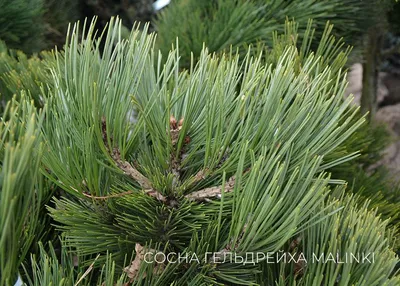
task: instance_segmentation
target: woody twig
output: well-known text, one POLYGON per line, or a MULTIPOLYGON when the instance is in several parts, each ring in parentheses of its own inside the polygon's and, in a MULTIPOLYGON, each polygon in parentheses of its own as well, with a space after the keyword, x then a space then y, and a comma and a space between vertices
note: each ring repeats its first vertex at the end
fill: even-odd
MULTIPOLYGON (((171 171, 174 176, 174 185, 175 187, 179 185, 180 183, 180 166, 184 150, 182 149, 179 155, 175 154, 176 145, 177 145, 182 127, 183 126, 184 118, 181 118, 178 122, 176 119, 173 114, 170 117, 169 124, 169 128, 170 128, 169 132, 173 149, 171 153, 171 171)), ((190 137, 186 135, 185 140, 185 144, 189 143, 190 141, 190 137)))
MULTIPOLYGON (((236 180, 235 174, 228 179, 228 180, 225 184, 225 186, 222 185, 205 188, 195 192, 186 195, 185 198, 186 198, 191 201, 207 201, 212 198, 219 197, 221 197, 222 193, 223 190, 225 194, 226 193, 229 193, 233 191, 235 186, 236 180)), ((198 179, 204 178, 204 174, 203 172, 199 172, 196 176, 198 176, 198 179)), ((250 170, 250 167, 243 172, 243 175, 247 174, 250 170)))
POLYGON ((134 167, 128 162, 124 160, 122 160, 120 152, 118 148, 113 148, 111 152, 108 147, 106 119, 103 116, 102 121, 102 131, 103 141, 109 153, 119 169, 123 171, 123 173, 129 176, 137 182, 138 182, 141 187, 145 190, 145 193, 161 201, 165 202, 166 198, 162 194, 155 190, 153 188, 150 180, 141 173, 134 167))
POLYGON ((147 178, 142 174, 128 162, 121 159, 120 153, 118 149, 114 148, 112 154, 111 152, 111 157, 112 157, 116 164, 124 173, 125 174, 129 176, 133 179, 138 182, 141 187, 145 189, 152 189, 152 187, 151 183, 148 178, 147 178))
POLYGON ((229 178, 229 179, 225 184, 225 186, 215 186, 206 188, 189 194, 184 197, 188 199, 188 200, 193 201, 204 201, 214 197, 220 197, 222 194, 222 190, 226 193, 232 192, 234 188, 235 182, 235 176, 233 176, 229 178))
MULTIPOLYGON (((130 266, 124 267, 124 271, 131 280, 132 283, 138 276, 140 268, 143 263, 143 262, 148 263, 145 259, 145 255, 150 253, 152 257, 153 256, 157 254, 157 251, 153 249, 147 249, 138 243, 136 243, 135 246, 135 250, 136 254, 135 259, 131 262, 130 266)), ((164 270, 165 266, 165 265, 161 263, 157 263, 153 270, 154 275, 155 274, 159 274, 164 270)), ((147 276, 144 272, 143 277, 147 276)), ((156 260, 153 259, 155 262, 156 260)))

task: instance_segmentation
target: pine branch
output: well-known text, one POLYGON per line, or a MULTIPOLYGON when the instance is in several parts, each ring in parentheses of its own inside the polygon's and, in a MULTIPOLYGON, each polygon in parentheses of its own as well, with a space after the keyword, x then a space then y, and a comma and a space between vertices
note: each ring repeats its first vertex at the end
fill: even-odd
MULTIPOLYGON (((162 194, 157 191, 153 189, 152 185, 148 178, 142 174, 134 167, 128 162, 121 159, 120 151, 115 147, 112 152, 109 152, 112 158, 116 164, 118 168, 120 168, 125 174, 129 176, 136 181, 137 181, 142 188, 145 189, 145 193, 152 197, 153 197, 162 202, 166 202, 168 200, 162 194)), ((103 116, 102 121, 102 130, 103 142, 105 145, 107 150, 110 150, 107 146, 107 131, 106 120, 103 116)), ((100 199, 105 199, 116 196, 107 196, 105 197, 93 197, 100 199)), ((124 194, 130 193, 129 191, 124 194)))
POLYGON ((205 170, 201 170, 198 172, 196 174, 193 178, 193 182, 192 180, 191 184, 195 184, 205 179, 209 172, 209 170, 207 169, 205 170))
POLYGON ((126 272, 128 277, 133 280, 138 276, 138 273, 141 265, 144 259, 144 255, 145 255, 143 246, 142 246, 138 243, 136 243, 135 246, 135 252, 136 254, 134 259, 131 263, 131 265, 124 268, 124 272, 126 272))
POLYGON ((151 189, 152 187, 151 182, 142 174, 128 162, 121 159, 121 157, 120 152, 118 148, 113 148, 111 153, 107 145, 107 129, 106 120, 103 116, 101 123, 102 123, 102 129, 103 141, 112 158, 116 164, 124 173, 125 174, 129 176, 140 184, 140 186, 144 188, 145 189, 151 189))
POLYGON ((177 157, 176 152, 176 145, 178 142, 180 131, 182 128, 184 119, 182 117, 178 122, 172 114, 170 117, 170 137, 173 148, 172 152, 171 153, 171 171, 174 176, 174 180, 173 183, 174 187, 180 185, 180 165, 182 157, 182 155, 181 157, 182 151, 177 157))
MULTIPOLYGON (((210 198, 216 197, 220 198, 223 190, 226 194, 227 193, 233 192, 236 180, 235 174, 226 181, 225 185, 215 186, 206 188, 189 194, 184 197, 188 199, 188 200, 193 201, 206 201, 210 198)), ((205 177, 207 173, 208 172, 200 171, 194 177, 195 181, 199 181, 205 178, 205 177)), ((249 173, 250 171, 250 167, 243 172, 243 176, 249 173)))
POLYGON ((188 199, 188 200, 193 201, 202 201, 207 200, 211 198, 216 197, 220 198, 223 191, 227 193, 232 192, 234 188, 235 182, 235 176, 233 176, 228 179, 224 187, 222 184, 221 186, 209 187, 189 194, 184 197, 188 199))
POLYGON ((113 149, 112 157, 116 163, 119 168, 127 175, 134 179, 136 181, 145 189, 145 193, 152 197, 156 198, 158 200, 163 202, 167 202, 167 198, 153 188, 150 181, 128 162, 126 161, 121 160, 120 155, 120 154, 117 148, 113 149))
POLYGON ((125 174, 129 176, 140 184, 141 187, 145 189, 152 189, 152 185, 148 178, 146 177, 142 174, 128 162, 121 159, 120 153, 118 149, 119 148, 113 148, 111 155, 116 164, 124 173, 125 174))
POLYGON ((173 114, 170 117, 170 132, 172 145, 175 146, 178 141, 179 137, 180 131, 182 128, 184 120, 184 118, 181 118, 178 122, 176 119, 173 114))
MULTIPOLYGON (((155 255, 159 252, 154 249, 147 249, 138 243, 136 243, 135 246, 135 252, 136 254, 134 259, 131 263, 130 266, 124 267, 124 271, 131 280, 131 282, 134 282, 139 276, 139 272, 144 260, 147 264, 148 263, 145 259, 145 255, 150 253, 154 256, 155 255)), ((164 270, 165 266, 163 263, 158 263, 156 259, 151 258, 157 263, 153 270, 153 274, 159 274, 164 270)), ((142 273, 144 274, 140 277, 142 278, 146 278, 146 273, 142 273)))
MULTIPOLYGON (((152 52, 154 45, 148 35, 133 31, 128 41, 120 40, 120 22, 109 24, 105 40, 94 41, 93 24, 83 38, 75 31, 71 36, 54 72, 57 87, 52 87, 52 112, 42 134, 48 150, 44 155, 44 161, 54 177, 68 185, 79 186, 83 176, 91 193, 102 194, 114 189, 130 190, 131 184, 122 182, 115 171, 123 172, 139 184, 145 195, 130 196, 99 204, 72 192, 73 199, 54 199, 55 207, 49 208, 54 219, 67 238, 68 246, 76 249, 84 261, 100 252, 111 252, 119 262, 139 242, 147 245, 155 240, 169 251, 196 251, 200 256, 209 249, 241 253, 276 252, 304 230, 313 227, 310 245, 331 245, 335 238, 348 234, 359 220, 374 228, 381 223, 372 216, 367 220, 347 215, 342 221, 349 221, 349 227, 341 231, 339 222, 324 223, 341 205, 325 211, 323 207, 329 188, 329 178, 323 168, 347 159, 344 155, 331 156, 363 121, 354 118, 358 110, 350 105, 351 98, 343 100, 346 84, 345 75, 341 71, 347 53, 341 54, 336 43, 326 31, 316 54, 309 54, 307 44, 299 51, 291 38, 287 43, 278 38, 268 66, 262 64, 262 58, 245 57, 243 65, 237 56, 227 55, 221 58, 213 57, 204 48, 197 62, 189 71, 180 73, 180 55, 178 51, 170 52, 165 63, 152 52), (217 197, 231 191, 228 199, 209 204, 191 203, 217 197), (110 126, 100 125, 93 114, 107 114, 110 126), (134 127, 127 118, 137 106, 137 123, 134 127), (325 242, 320 234, 323 227, 334 232, 325 242), (137 165, 124 161, 134 156, 137 165), (211 175, 213 184, 202 180, 211 175), (243 176, 245 168, 251 168, 249 175, 243 176), (184 119, 178 120, 171 116, 172 112, 184 119)), ((193 285, 223 283, 243 285, 261 284, 267 280, 279 285, 283 273, 275 270, 287 268, 281 263, 274 271, 267 264, 261 273, 251 264, 249 274, 227 264, 220 267, 201 267, 190 262, 177 271, 180 264, 168 264, 161 275, 153 275, 154 266, 143 263, 138 248, 136 261, 126 271, 138 284, 159 285, 184 285, 193 280, 193 285)), ((370 281, 385 282, 393 269, 392 265, 379 267, 364 265, 342 265, 350 270, 337 269, 349 282, 363 279, 358 273, 372 273, 370 281)), ((354 244, 354 251, 371 250, 371 239, 363 227, 358 229, 354 242, 364 240, 363 250, 354 244)), ((376 235, 373 245, 382 245, 392 263, 397 262, 383 235, 376 235)), ((328 277, 330 282, 336 280, 323 264, 317 277, 328 277)), ((105 285, 114 285, 115 279, 110 278, 105 285)), ((334 249, 348 249, 348 243, 334 249)), ((102 285, 88 280, 91 285, 102 285)), ((385 254, 380 247, 377 252, 385 254)))
POLYGON ((145 193, 152 197, 153 197, 162 202, 166 202, 168 201, 167 198, 157 191, 153 189, 149 190, 145 190, 145 193))

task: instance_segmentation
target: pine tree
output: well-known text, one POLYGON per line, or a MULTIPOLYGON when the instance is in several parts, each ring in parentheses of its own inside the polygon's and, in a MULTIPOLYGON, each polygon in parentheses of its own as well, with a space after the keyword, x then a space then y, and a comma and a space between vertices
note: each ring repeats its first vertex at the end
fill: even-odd
POLYGON ((393 250, 393 229, 365 204, 357 205, 358 198, 344 194, 345 182, 330 177, 329 170, 354 158, 357 154, 340 151, 342 144, 365 120, 357 116, 358 109, 350 105, 351 99, 342 100, 346 84, 343 68, 348 53, 329 35, 330 27, 325 30, 316 53, 308 49, 313 35, 311 28, 307 29, 300 49, 293 40, 293 23, 286 24, 286 34, 274 37, 274 47, 264 56, 251 57, 251 50, 243 60, 236 54, 212 55, 204 47, 198 61, 191 64, 188 70, 181 70, 179 48, 163 55, 154 48, 155 36, 134 29, 127 40, 121 39, 121 21, 113 19, 100 38, 95 38, 94 23, 87 29, 76 26, 69 35, 64 51, 57 53, 44 109, 45 116, 41 128, 45 151, 42 158, 43 174, 66 192, 65 196, 54 199, 54 206, 49 209, 61 233, 61 263, 54 248, 41 246, 41 256, 32 256, 32 278, 25 280, 31 285, 47 285, 51 281, 66 285, 213 285, 399 285, 400 278, 392 273, 398 260, 393 250), (337 263, 336 256, 346 253, 365 255, 373 253, 374 262, 337 263), (335 258, 321 263, 312 263, 313 254, 319 259, 330 254, 335 258), (279 259, 272 264, 268 255, 279 259))

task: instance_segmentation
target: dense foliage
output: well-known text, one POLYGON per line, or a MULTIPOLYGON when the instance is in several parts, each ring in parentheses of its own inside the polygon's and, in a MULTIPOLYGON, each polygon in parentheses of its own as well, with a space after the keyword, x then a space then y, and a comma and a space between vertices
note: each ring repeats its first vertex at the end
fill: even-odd
MULTIPOLYGON (((275 31, 283 32, 283 25, 287 18, 294 18, 299 25, 299 34, 301 38, 306 29, 308 20, 312 18, 316 26, 323 27, 328 20, 335 25, 334 34, 344 38, 348 44, 355 44, 361 39, 358 35, 374 22, 373 9, 365 9, 365 7, 374 7, 375 0, 360 1, 356 0, 309 0, 303 1, 289 0, 260 0, 254 1, 234 0, 203 1, 189 0, 178 0, 172 2, 169 7, 162 12, 155 24, 158 35, 158 46, 162 51, 167 52, 179 37, 179 48, 182 59, 182 66, 186 67, 190 66, 192 52, 195 60, 199 57, 203 47, 203 42, 213 52, 219 52, 229 50, 232 45, 234 49, 239 48, 244 54, 250 44, 254 45, 260 42, 268 47, 272 44, 271 33, 275 31)), ((315 31, 318 39, 321 37, 323 30, 319 29, 315 31)), ((314 47, 319 44, 314 43, 314 47)))
POLYGON ((57 63, 52 72, 54 84, 49 89, 46 117, 41 128, 46 151, 42 158, 46 176, 67 193, 63 198, 55 199, 50 211, 62 234, 63 263, 59 264, 53 249, 47 255, 42 247, 40 258, 33 257, 33 285, 42 285, 49 281, 79 282, 84 285, 123 283, 129 281, 136 285, 187 285, 232 284, 247 285, 275 283, 281 285, 341 284, 398 285, 398 276, 390 277, 398 259, 393 251, 393 231, 365 205, 356 206, 357 199, 344 195, 340 180, 332 180, 326 170, 352 159, 357 154, 343 154, 335 151, 362 123, 362 119, 354 120, 358 110, 350 105, 351 97, 343 101, 345 74, 341 72, 346 53, 334 48, 336 43, 326 30, 316 54, 310 51, 305 44, 300 50, 288 40, 294 27, 291 22, 286 25, 286 34, 275 37, 275 48, 266 57, 272 64, 263 65, 260 57, 246 57, 242 66, 237 55, 226 54, 220 58, 211 55, 204 49, 197 63, 192 65, 188 72, 180 70, 178 50, 171 50, 164 62, 154 50, 154 36, 134 30, 126 41, 120 38, 120 21, 110 23, 103 40, 93 38, 93 23, 86 34, 80 35, 77 25, 68 39, 66 49, 57 55, 57 63), (229 253, 235 257, 264 254, 294 253, 300 250, 306 256, 351 253, 374 253, 374 263, 337 264, 334 260, 316 264, 297 257, 293 260, 270 263, 265 256, 255 263, 236 263, 225 259, 229 253), (194 252, 199 261, 182 260, 175 263, 145 263, 143 255, 147 252, 193 257, 194 252), (70 269, 77 264, 78 274, 70 269), (104 41, 104 51, 99 50, 104 41), (67 252, 72 249, 72 258, 67 252))
POLYGON ((1 96, 0 145, 0 285, 13 285, 19 273, 27 285, 355 285, 400 285, 400 279, 395 270, 398 262, 396 238, 399 221, 399 189, 391 187, 384 169, 371 170, 388 138, 382 126, 367 125, 350 97, 344 98, 346 84, 346 65, 351 49, 345 43, 358 43, 354 33, 361 31, 376 21, 364 6, 376 4, 374 0, 241 1, 206 1, 176 0, 162 12, 155 25, 158 35, 150 33, 150 25, 135 24, 131 32, 122 24, 132 23, 136 15, 150 16, 149 0, 142 12, 126 0, 117 5, 99 1, 0 1, 0 92, 1 96), (98 21, 69 28, 65 45, 63 40, 67 22, 78 18, 81 10, 105 12, 98 21), (124 22, 117 18, 106 24, 105 19, 114 11, 122 11, 124 22), (57 44, 58 49, 28 56, 20 50, 30 53, 57 44), (351 263, 346 260, 352 255, 356 256, 351 263), (47 45, 39 45, 45 37, 47 45))
POLYGON ((0 40, 5 41, 9 47, 31 52, 32 51, 39 51, 41 47, 41 36, 43 32, 43 25, 36 25, 41 19, 44 5, 43 0, 0 0, 0 40))

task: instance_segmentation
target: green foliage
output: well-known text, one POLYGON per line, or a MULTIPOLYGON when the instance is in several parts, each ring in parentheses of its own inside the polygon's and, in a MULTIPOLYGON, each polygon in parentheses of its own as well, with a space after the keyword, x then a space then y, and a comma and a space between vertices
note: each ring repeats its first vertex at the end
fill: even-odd
POLYGON ((35 120, 35 109, 33 105, 25 103, 23 98, 22 103, 18 103, 14 100, 9 102, 1 119, 0 128, 1 139, 0 144, 1 148, 0 159, 1 163, 0 193, 0 285, 12 285, 16 280, 18 269, 25 257, 33 241, 41 238, 36 236, 44 226, 40 224, 39 215, 42 201, 47 191, 43 186, 43 180, 38 174, 42 147, 40 143, 38 126, 41 119, 35 120))
MULTIPOLYGON (((391 234, 386 231, 386 222, 382 222, 364 206, 358 210, 351 198, 341 200, 327 199, 331 183, 344 183, 339 180, 331 180, 326 171, 351 159, 357 154, 338 152, 342 145, 363 122, 362 118, 357 119, 357 109, 350 105, 351 99, 342 100, 347 81, 342 70, 347 53, 329 35, 329 26, 323 35, 317 52, 313 53, 307 48, 312 36, 311 28, 307 29, 303 46, 298 50, 288 34, 275 38, 275 47, 265 56, 271 63, 263 66, 263 56, 253 57, 249 54, 241 61, 238 55, 224 54, 220 59, 203 48, 196 64, 192 63, 188 71, 181 71, 179 50, 173 50, 163 59, 154 50, 154 36, 134 30, 126 41, 121 38, 121 22, 113 19, 101 39, 94 39, 94 23, 81 35, 76 25, 68 38, 64 52, 56 54, 58 60, 52 71, 54 83, 50 85, 46 110, 47 115, 42 130, 46 145, 43 162, 48 170, 47 177, 68 193, 69 197, 54 200, 55 206, 49 208, 65 238, 64 248, 72 249, 80 263, 97 274, 104 264, 108 278, 79 274, 75 277, 86 276, 83 286, 106 280, 112 285, 125 267, 126 276, 121 277, 120 284, 128 278, 135 285, 221 285, 225 284, 252 285, 269 281, 291 286, 294 280, 302 286, 326 276, 332 284, 339 278, 340 284, 395 285, 389 277, 398 259, 391 249, 391 234), (333 264, 302 267, 303 275, 286 275, 286 265, 218 263, 205 259, 208 253, 217 256, 225 252, 233 252, 239 255, 278 252, 297 236, 304 237, 306 251, 312 251, 311 245, 320 251, 375 251, 381 255, 376 265, 359 265, 340 266, 333 264), (144 263, 140 257, 143 249, 186 255, 196 254, 203 263, 144 263), (125 260, 135 249, 135 259, 130 266, 125 260), (373 230, 377 234, 374 241, 369 239, 373 230)), ((71 277, 69 269, 62 269, 55 265, 54 254, 42 254, 40 261, 34 267, 37 273, 48 273, 57 277, 71 277)), ((33 286, 48 280, 44 277, 36 279, 33 286)), ((295 27, 287 24, 289 30, 295 27)))
MULTIPOLYGON (((348 191, 357 193, 360 200, 372 200, 368 205, 372 209, 377 208, 379 212, 385 219, 389 219, 392 225, 399 227, 400 188, 395 186, 389 174, 385 171, 383 167, 371 169, 375 163, 381 159, 381 153, 388 145, 391 139, 385 126, 381 124, 363 124, 333 152, 327 156, 332 160, 357 153, 357 156, 329 169, 332 178, 347 181, 350 187, 348 191)), ((299 55, 295 61, 298 66, 297 70, 300 71, 304 60, 304 55, 307 55, 315 50, 315 54, 321 57, 320 65, 329 65, 333 70, 333 74, 339 72, 339 68, 344 66, 349 56, 350 50, 341 40, 337 41, 331 34, 333 30, 332 25, 326 25, 324 32, 325 37, 317 47, 312 48, 312 38, 318 28, 312 30, 313 22, 309 20, 307 31, 300 40, 298 36, 298 25, 293 22, 286 22, 285 29, 283 35, 274 32, 272 46, 268 48, 261 45, 257 47, 256 51, 265 50, 265 56, 264 61, 267 63, 275 63, 284 50, 287 45, 292 45, 300 47, 299 55)), ((356 122, 361 116, 356 116, 353 120, 356 122)))
POLYGON ((44 94, 41 89, 46 87, 51 81, 50 69, 55 62, 55 58, 54 53, 48 52, 44 52, 40 53, 40 57, 35 55, 31 57, 29 57, 21 51, 9 50, 7 48, 4 44, 0 42, 0 92, 2 103, 4 108, 8 101, 15 95, 20 96, 22 92, 27 93, 32 99, 37 107, 42 107, 44 103, 44 94))
POLYGON ((336 150, 337 156, 360 151, 360 155, 356 158, 341 165, 331 168, 332 178, 339 178, 347 181, 351 191, 357 194, 360 201, 370 200, 369 206, 372 210, 376 208, 385 220, 388 219, 392 225, 398 228, 400 227, 399 220, 400 218, 398 210, 400 207, 400 188, 396 184, 387 171, 384 166, 379 167, 373 166, 381 159, 382 150, 387 147, 391 140, 386 127, 382 124, 364 124, 351 136, 347 139, 341 147, 336 150))
POLYGON ((333 29, 333 25, 327 22, 324 29, 320 27, 314 27, 314 21, 310 19, 307 23, 307 27, 301 38, 299 36, 300 31, 298 23, 293 21, 285 21, 284 30, 281 34, 276 31, 272 33, 272 43, 270 46, 264 45, 260 43, 256 46, 254 56, 264 52, 264 57, 263 62, 270 64, 276 64, 282 54, 288 45, 298 47, 299 52, 295 59, 296 67, 296 72, 300 72, 306 58, 311 53, 312 53, 319 58, 319 63, 321 68, 328 66, 332 69, 332 73, 336 74, 341 71, 343 67, 346 63, 350 53, 351 49, 348 45, 347 47, 342 39, 337 40, 332 34, 333 29), (313 42, 319 30, 323 31, 320 42, 316 45, 313 46, 313 42))
MULTIPOLYGON (((322 221, 316 221, 311 227, 300 233, 286 244, 283 248, 285 252, 269 253, 270 258, 260 263, 260 268, 255 275, 258 285, 267 285, 265 281, 275 281, 277 285, 369 285, 373 286, 390 285, 397 286, 400 282, 400 278, 392 274, 398 259, 392 249, 394 239, 392 230, 387 228, 388 221, 379 220, 376 211, 371 211, 367 202, 357 206, 358 198, 353 196, 344 196, 342 187, 318 210, 329 217, 322 221), (302 254, 301 264, 297 262, 296 254, 302 254), (270 262, 276 260, 278 256, 281 260, 275 264, 270 262), (356 275, 352 273, 361 273, 366 275, 356 275)), ((61 251, 62 261, 60 265, 53 249, 47 254, 42 250, 40 257, 32 257, 32 264, 35 265, 34 278, 27 283, 31 286, 48 285, 52 282, 57 285, 70 285, 82 278, 80 285, 92 285, 90 281, 97 281, 96 285, 124 285, 130 281, 124 272, 121 276, 111 254, 105 254, 105 264, 100 264, 96 258, 92 259, 91 266, 98 269, 99 276, 94 274, 90 266, 85 268, 74 258, 75 252, 68 251, 64 242, 61 251)), ((204 283, 208 285, 218 285, 215 279, 206 277, 200 273, 190 281, 184 276, 173 284, 166 283, 165 272, 161 275, 150 279, 142 279, 146 281, 137 281, 132 285, 139 285, 143 284, 152 285, 197 285, 204 283)), ((239 270, 230 265, 229 266, 238 276, 239 270)), ((173 271, 170 263, 164 271, 173 271)), ((242 281, 240 285, 248 285, 247 281, 242 281)), ((189 267, 188 272, 194 272, 189 267)), ((241 268, 247 267, 240 264, 241 268)))
MULTIPOLYGON (((353 0, 259 1, 229 0, 207 1, 175 0, 157 22, 158 38, 135 29, 126 37, 120 20, 112 20, 106 31, 97 39, 94 22, 81 28, 77 25, 68 33, 67 44, 63 52, 43 53, 29 58, 23 53, 0 46, 0 90, 5 111, 0 127, 1 141, 0 285, 13 283, 22 263, 25 270, 24 280, 29 285, 127 285, 256 285, 398 285, 400 281, 392 272, 399 260, 393 251, 394 231, 388 225, 398 225, 398 190, 389 189, 380 170, 371 175, 364 170, 376 161, 383 142, 378 140, 381 129, 366 127, 357 111, 343 95, 346 86, 344 68, 350 49, 331 35, 341 35, 351 44, 358 40, 353 36, 369 25, 366 2, 353 0), (374 253, 375 263, 323 264, 276 263, 239 264, 225 260, 225 252, 239 254, 277 253, 281 250, 293 253, 301 251, 308 257, 330 253, 374 253), (47 207, 62 234, 61 245, 46 234, 45 228, 50 223, 44 208, 52 187, 38 173, 42 148, 39 136, 44 136, 43 173, 66 194, 56 198, 47 207), (143 263, 143 250, 188 256, 195 253, 202 263, 143 263), (346 181, 359 196, 344 196, 340 187, 337 196, 329 196, 333 184, 342 184, 346 181), (33 104, 26 103, 26 97, 32 98, 35 106, 45 108, 45 116, 39 112, 35 121, 33 104), (321 29, 328 19, 336 25, 321 29), (224 263, 210 261, 214 258, 224 256, 224 263), (296 18, 298 24, 286 20, 296 18), (169 51, 173 42, 177 48, 169 51)), ((10 46, 29 51, 38 47, 35 41, 28 43, 29 36, 41 39, 43 32, 52 44, 59 44, 66 23, 78 8, 80 1, 48 1, 27 12, 27 7, 41 1, 0 1, 0 38, 10 46), (32 25, 44 13, 52 18, 32 25), (61 13, 51 13, 52 7, 58 7, 61 13)))
MULTIPOLYGON (((58 258, 53 246, 50 243, 50 250, 47 254, 44 247, 41 242, 39 244, 40 252, 39 256, 33 255, 31 257, 31 264, 33 275, 32 279, 27 275, 27 281, 26 281, 28 285, 66 285, 75 285, 74 277, 75 275, 73 257, 72 253, 67 251, 65 247, 62 248, 61 255, 61 259, 58 258)), ((30 268, 27 274, 30 274, 31 270, 30 268)))
MULTIPOLYGON (((369 170, 381 157, 381 151, 390 143, 390 138, 385 126, 381 124, 363 124, 333 152, 327 156, 332 160, 351 155, 357 154, 355 157, 329 169, 332 178, 347 181, 350 187, 348 191, 357 193, 360 200, 371 200, 369 207, 372 209, 378 208, 379 212, 385 219, 389 219, 392 225, 399 227, 400 188, 393 187, 393 183, 389 175, 382 167, 375 170, 369 170)), ((335 40, 331 33, 333 29, 332 25, 326 24, 324 32, 325 37, 317 47, 312 48, 312 39, 316 29, 312 29, 313 22, 309 20, 307 31, 300 40, 298 36, 298 25, 293 22, 287 22, 283 34, 274 33, 271 47, 267 47, 260 45, 257 46, 255 54, 264 51, 265 55, 264 62, 275 64, 288 45, 292 45, 300 47, 300 51, 298 56, 295 61, 297 66, 296 70, 300 71, 304 60, 304 56, 309 54, 315 50, 315 54, 322 57, 320 63, 323 66, 330 66, 334 75, 345 65, 350 53, 350 49, 345 47, 343 41, 339 41, 335 40)), ((356 116, 353 120, 356 122, 361 116, 356 116)))
POLYGON ((74 22, 78 20, 82 17, 82 12, 81 1, 77 0, 65 0, 61 1, 51 0, 0 0, 0 41, 4 41, 9 48, 19 50, 29 55, 45 49, 52 49, 56 45, 62 48, 69 22, 74 22))
MULTIPOLYGON (((307 22, 312 17, 316 26, 323 27, 326 21, 331 21, 335 26, 334 34, 344 38, 346 42, 352 44, 356 43, 360 38, 354 35, 361 35, 367 26, 372 24, 374 18, 371 10, 366 8, 374 4, 374 0, 363 1, 353 0, 308 0, 304 1, 268 0, 247 1, 239 0, 198 1, 194 0, 180 0, 172 2, 161 14, 155 25, 158 32, 158 46, 164 54, 170 49, 171 45, 175 43, 176 37, 180 37, 179 48, 183 67, 190 66, 192 52, 196 61, 199 57, 204 41, 211 52, 219 52, 230 49, 231 45, 245 53, 248 45, 260 42, 269 47, 272 43, 271 34, 275 31, 282 32, 284 23, 288 17, 299 23, 300 38, 306 30, 307 22)), ((322 30, 317 30, 317 39, 322 35, 322 30)))
POLYGON ((373 285, 379 286, 384 285, 400 285, 400 276, 391 276, 399 259, 392 250, 394 238, 393 231, 387 228, 388 222, 379 220, 376 210, 371 212, 367 202, 357 206, 358 197, 346 196, 341 195, 339 200, 323 212, 327 213, 336 212, 322 223, 315 224, 293 240, 291 244, 287 246, 287 252, 302 253, 307 260, 299 273, 299 265, 295 263, 282 263, 279 273, 275 278, 280 281, 277 285, 373 285), (318 264, 318 260, 326 262, 318 264), (359 272, 360 276, 354 274, 359 272), (340 208, 339 212, 334 211, 340 208), (356 261, 363 261, 361 264, 356 261), (296 276, 301 276, 297 280, 296 276))
POLYGON ((43 12, 43 7, 44 5, 43 0, 0 0, 0 40, 5 41, 10 48, 15 48, 26 52, 39 51, 42 46, 43 34, 43 26, 41 19, 43 12))
MULTIPOLYGON (((112 259, 112 255, 107 255, 104 265, 96 268, 100 268, 99 274, 93 275, 90 268, 86 269, 81 265, 74 255, 76 254, 73 250, 66 247, 63 239, 61 239, 61 245, 60 254, 57 255, 56 251, 51 244, 48 252, 45 251, 45 247, 40 243, 40 253, 38 256, 34 255, 31 256, 31 262, 33 273, 32 277, 27 279, 26 284, 30 286, 53 285, 65 286, 76 285, 91 285, 89 281, 97 281, 96 285, 116 285, 123 286, 128 280, 125 274, 117 275, 115 263, 112 259)), ((97 259, 95 258, 92 263, 97 266, 97 259)), ((30 272, 31 269, 24 268, 30 272)))
MULTIPOLYGON (((400 204, 400 188, 398 183, 393 183, 390 175, 385 168, 379 168, 373 171, 367 172, 361 169, 356 170, 352 173, 354 178, 353 181, 349 181, 352 191, 358 195, 360 202, 371 200, 370 207, 376 209, 377 209, 382 218, 389 221, 390 225, 394 227, 397 231, 397 235, 399 234, 400 220, 399 208, 400 204)), ((399 249, 399 241, 397 241, 397 249, 399 249)))

